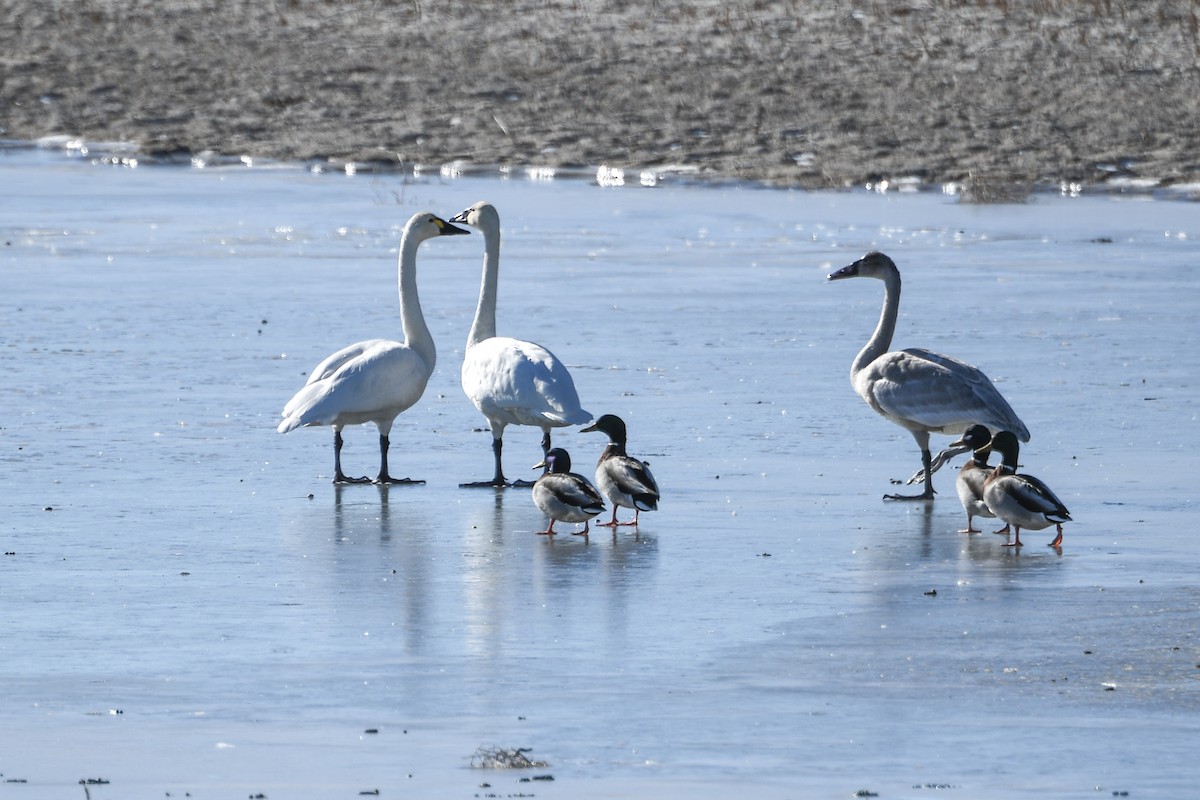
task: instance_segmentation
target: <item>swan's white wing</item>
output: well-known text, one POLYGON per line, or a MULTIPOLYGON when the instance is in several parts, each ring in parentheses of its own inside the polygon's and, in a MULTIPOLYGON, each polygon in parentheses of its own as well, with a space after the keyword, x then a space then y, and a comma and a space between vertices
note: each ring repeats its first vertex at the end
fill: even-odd
POLYGON ((359 357, 367 350, 387 341, 382 339, 374 339, 358 342, 343 348, 328 356, 311 370, 303 388, 294 395, 285 406, 281 415, 286 418, 294 415, 301 404, 311 403, 314 392, 305 392, 308 387, 326 380, 350 361, 359 357))
POLYGON ((579 398, 569 371, 554 355, 540 345, 507 337, 493 337, 468 348, 462 367, 462 385, 465 393, 484 415, 507 423, 537 426, 557 426, 583 424, 591 419, 591 415, 581 408, 579 398))
POLYGON ((923 427, 948 433, 961 433, 972 424, 983 424, 994 431, 1011 430, 1023 441, 1028 441, 1028 430, 984 373, 974 366, 950 357, 925 350, 914 348, 886 353, 868 366, 859 377, 866 389, 868 402, 886 416, 914 422, 923 427))
POLYGON ((360 356, 368 350, 390 341, 385 339, 373 339, 359 342, 348 346, 328 356, 313 369, 306 383, 312 383, 330 377, 348 362, 360 356))
POLYGON ((346 425, 374 421, 388 426, 397 414, 415 404, 422 395, 431 372, 429 365, 414 351, 397 342, 385 340, 374 340, 356 356, 344 361, 339 368, 321 379, 306 384, 285 408, 285 419, 279 428, 281 432, 308 425, 346 425))

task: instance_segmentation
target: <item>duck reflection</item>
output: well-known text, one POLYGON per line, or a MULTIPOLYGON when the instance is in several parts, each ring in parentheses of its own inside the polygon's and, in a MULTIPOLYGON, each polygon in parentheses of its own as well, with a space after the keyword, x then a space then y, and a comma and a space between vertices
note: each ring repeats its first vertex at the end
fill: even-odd
POLYGON ((498 659, 513 655, 514 650, 539 648, 535 631, 548 638, 584 626, 602 626, 604 632, 596 644, 623 648, 630 605, 641 583, 652 580, 658 557, 657 540, 650 534, 593 537, 592 543, 582 537, 536 537, 534 533, 543 519, 524 491, 496 492, 494 502, 478 506, 471 512, 466 557, 468 567, 463 576, 465 590, 467 645, 470 652, 498 659))

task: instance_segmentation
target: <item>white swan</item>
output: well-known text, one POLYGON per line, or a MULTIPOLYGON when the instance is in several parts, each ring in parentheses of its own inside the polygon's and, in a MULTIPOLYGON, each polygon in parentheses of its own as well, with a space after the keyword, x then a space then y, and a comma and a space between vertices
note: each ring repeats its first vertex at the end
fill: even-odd
MULTIPOLYGON (((542 448, 545 457, 551 449, 551 428, 583 424, 591 420, 592 415, 581 408, 579 398, 569 370, 549 351, 536 343, 496 335, 496 314, 500 242, 500 221, 496 209, 489 203, 479 202, 451 218, 451 222, 469 225, 483 231, 485 244, 482 278, 477 308, 467 342, 461 373, 462 388, 475 407, 487 418, 493 438, 494 474, 492 480, 461 484, 465 486, 509 487, 502 469, 503 431, 510 424, 540 427, 543 431, 542 448)), ((510 485, 530 485, 522 480, 510 485)))
POLYGON ((656 510, 661 493, 647 463, 628 455, 626 451, 627 429, 623 420, 616 415, 604 414, 593 424, 585 428, 581 432, 599 431, 605 433, 610 439, 598 461, 595 474, 597 486, 605 497, 613 504, 613 515, 609 522, 597 524, 606 527, 637 526, 641 510, 652 511, 656 510), (620 506, 635 510, 635 520, 623 523, 617 522, 617 510, 620 506))
POLYGON ((538 532, 539 535, 554 536, 554 521, 575 523, 584 522, 584 529, 573 534, 587 537, 589 520, 605 510, 603 499, 586 478, 571 472, 571 462, 568 452, 560 448, 551 448, 542 463, 534 465, 534 469, 545 468, 545 473, 533 484, 532 497, 535 504, 550 520, 547 530, 538 532))
POLYGON ((901 288, 900 274, 894 262, 882 252, 871 252, 855 262, 829 275, 830 281, 856 277, 878 278, 884 282, 885 292, 882 312, 874 333, 851 364, 851 382, 854 389, 870 407, 886 418, 910 431, 922 451, 922 468, 925 487, 921 495, 884 495, 886 500, 933 500, 932 472, 952 453, 948 450, 940 455, 935 466, 929 449, 930 433, 961 434, 971 425, 981 424, 993 431, 1010 430, 1023 441, 1029 441, 1028 430, 985 374, 976 367, 946 356, 915 348, 889 352, 897 320, 901 288))
POLYGON ((1014 531, 1014 540, 1005 546, 1022 547, 1019 535, 1021 528, 1040 530, 1053 525, 1057 526, 1057 536, 1048 546, 1060 548, 1063 540, 1062 523, 1072 520, 1068 510, 1059 498, 1037 477, 1016 473, 1019 451, 1018 438, 1008 431, 1001 431, 992 438, 992 449, 1001 454, 1002 461, 985 483, 984 500, 995 515, 1010 525, 1014 531))
POLYGON ((340 455, 343 443, 341 432, 343 426, 373 422, 379 430, 380 470, 375 483, 422 483, 408 479, 391 478, 388 469, 389 434, 395 418, 419 400, 435 365, 436 354, 434 342, 422 314, 416 286, 416 251, 422 242, 435 236, 470 233, 428 213, 418 213, 409 219, 402 232, 398 268, 398 287, 404 342, 376 339, 359 342, 332 354, 315 367, 306 383, 285 406, 278 432, 285 433, 303 426, 330 425, 334 429, 335 483, 366 483, 370 478, 349 478, 342 472, 340 455))

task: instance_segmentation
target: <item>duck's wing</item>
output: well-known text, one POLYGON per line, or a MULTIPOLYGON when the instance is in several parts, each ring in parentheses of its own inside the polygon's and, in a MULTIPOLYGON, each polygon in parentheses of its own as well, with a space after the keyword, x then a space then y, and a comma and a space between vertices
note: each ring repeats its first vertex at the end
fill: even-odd
POLYGON ((552 474, 543 476, 543 480, 551 479, 549 483, 549 487, 561 502, 589 511, 599 512, 605 510, 604 501, 599 493, 585 477, 574 473, 552 474))
POLYGON ((617 456, 605 459, 601 465, 622 493, 632 495, 651 495, 657 499, 660 494, 658 486, 647 464, 637 459, 627 456, 617 456))
POLYGON ((1036 512, 1045 514, 1047 518, 1057 522, 1067 521, 1071 520, 1069 511, 1065 505, 1045 483, 1037 477, 1026 474, 1016 474, 1018 482, 1014 483, 1012 493, 1024 507, 1036 512))

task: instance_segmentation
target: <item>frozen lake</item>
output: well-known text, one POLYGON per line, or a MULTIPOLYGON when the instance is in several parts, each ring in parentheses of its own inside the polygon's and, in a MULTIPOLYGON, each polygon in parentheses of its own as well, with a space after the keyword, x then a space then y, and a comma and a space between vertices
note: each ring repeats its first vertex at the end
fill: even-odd
MULTIPOLYGON (((846 798, 863 789, 884 798, 1194 797, 1200 777, 1200 543, 1197 539, 1200 217, 1196 204, 1135 197, 1036 197, 1026 205, 968 206, 938 193, 803 193, 736 187, 601 188, 584 181, 314 174, 299 168, 114 167, 41 149, 0 151, 0 483, 4 513, 0 528, 0 798, 239 798, 422 797, 846 798), (544 343, 570 365, 585 408, 626 418, 632 453, 649 459, 665 493, 659 512, 643 514, 641 529, 549 540, 527 490, 459 489, 458 482, 491 476, 490 438, 457 382, 478 288, 483 236, 435 239, 420 248, 418 285, 440 358, 423 400, 399 418, 392 434, 392 473, 426 479, 419 487, 333 486, 329 429, 275 433, 279 411, 320 358, 360 338, 401 338, 394 277, 399 229, 416 210, 451 216, 480 198, 496 204, 504 227, 498 332, 544 343), (922 346, 973 362, 989 374, 1033 432, 1021 462, 1056 490, 1073 512, 1061 554, 1046 546, 1054 531, 1026 532, 1019 552, 988 531, 967 537, 950 467, 936 475, 932 505, 885 503, 880 496, 920 465, 912 436, 869 411, 849 387, 849 364, 876 324, 883 293, 878 281, 825 282, 826 275, 873 248, 893 256, 906 281, 895 347, 922 346), (471 768, 478 747, 525 748, 546 767, 509 771, 471 768)), ((508 428, 504 461, 509 477, 525 477, 541 456, 537 429, 508 428)), ((347 429, 346 471, 375 474, 376 431, 347 429)), ((604 437, 566 428, 554 437, 588 476, 604 437)))

